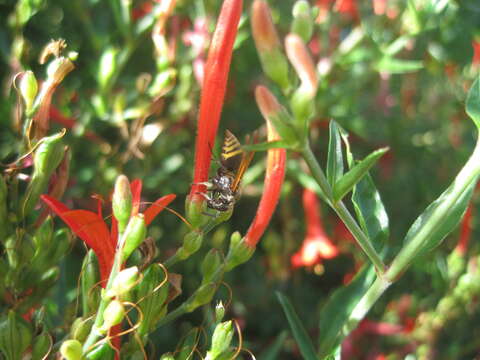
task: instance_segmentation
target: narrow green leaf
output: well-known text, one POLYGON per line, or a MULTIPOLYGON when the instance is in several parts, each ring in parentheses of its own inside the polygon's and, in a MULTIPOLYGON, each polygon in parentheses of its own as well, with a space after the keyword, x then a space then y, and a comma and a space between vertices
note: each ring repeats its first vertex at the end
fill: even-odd
POLYGON ((480 77, 475 80, 468 93, 466 101, 466 112, 474 122, 478 129, 480 126, 480 77))
POLYGON ((274 141, 261 143, 245 145, 242 146, 242 149, 246 151, 256 151, 254 152, 262 151, 266 151, 270 149, 281 148, 287 148, 291 147, 288 143, 282 140, 277 140, 279 141, 274 141))
POLYGON ((332 119, 329 126, 329 142, 327 163, 327 167, 326 172, 328 181, 332 186, 342 177, 344 169, 343 160, 342 145, 340 136, 340 132, 338 124, 332 119))
POLYGON ((329 356, 334 356, 337 348, 340 343, 347 334, 342 333, 342 329, 348 320, 351 313, 357 304, 367 291, 373 282, 376 275, 373 265, 363 268, 348 285, 340 288, 335 291, 321 310, 319 328, 319 358, 323 359, 329 356))
POLYGON ((358 183, 354 187, 352 196, 352 200, 359 223, 363 230, 368 236, 377 251, 380 251, 382 247, 388 239, 389 235, 389 219, 379 193, 369 173, 358 183))
POLYGON ((287 337, 287 333, 286 331, 282 331, 277 337, 273 343, 265 350, 261 353, 258 359, 261 360, 275 360, 280 358, 279 354, 280 354, 283 345, 287 337))
POLYGON ((388 151, 388 148, 383 148, 375 151, 370 154, 365 158, 359 162, 354 166, 340 179, 336 182, 333 189, 334 195, 334 200, 338 201, 342 199, 368 172, 371 167, 378 161, 378 159, 388 151))
POLYGON ((310 338, 309 338, 308 334, 288 298, 279 292, 276 292, 277 297, 281 305, 286 316, 293 334, 302 355, 305 360, 317 360, 316 353, 310 338))
MULTIPOLYGON (((465 190, 448 209, 440 221, 436 221, 436 225, 430 230, 428 237, 415 251, 415 258, 437 247, 442 241, 458 224, 462 218, 467 208, 476 184, 476 180, 471 182, 465 190)), ((414 222, 407 233, 404 240, 404 244, 408 244, 415 235, 420 231, 424 230, 432 220, 437 220, 438 212, 442 210, 451 200, 453 184, 443 192, 440 197, 430 204, 427 208, 414 222)))

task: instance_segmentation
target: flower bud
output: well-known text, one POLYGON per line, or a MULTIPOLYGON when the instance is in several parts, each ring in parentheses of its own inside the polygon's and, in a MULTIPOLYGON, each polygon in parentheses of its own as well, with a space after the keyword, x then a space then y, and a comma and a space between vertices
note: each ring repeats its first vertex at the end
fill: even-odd
POLYGON ((203 234, 195 231, 194 231, 187 233, 184 238, 182 247, 178 250, 178 255, 181 260, 183 260, 187 258, 197 251, 200 248, 203 241, 203 234))
POLYGON ((144 241, 146 234, 146 227, 145 220, 143 214, 137 214, 131 218, 126 228, 123 236, 125 240, 125 243, 122 249, 122 263, 126 261, 133 251, 144 241))
POLYGON ((104 311, 103 316, 104 321, 102 327, 98 330, 102 333, 105 333, 112 327, 121 323, 125 316, 125 309, 121 301, 114 299, 107 306, 104 311))
POLYGON ((220 322, 224 317, 225 313, 225 308, 222 301, 219 301, 216 306, 215 309, 215 319, 216 323, 220 322))
POLYGON ((60 348, 60 352, 63 358, 67 360, 81 360, 82 358, 83 352, 81 343, 77 340, 71 340, 71 339, 63 342, 60 348))
POLYGON ((207 254, 204 259, 201 266, 201 272, 203 277, 202 280, 202 284, 205 284, 209 282, 214 281, 214 277, 222 265, 222 259, 217 249, 211 249, 207 254))
POLYGON ((35 247, 35 250, 39 252, 48 250, 51 244, 53 237, 53 223, 52 219, 49 215, 41 226, 35 231, 33 238, 33 243, 35 247))
POLYGON ((61 83, 65 77, 69 73, 73 70, 75 66, 71 60, 65 57, 59 57, 54 60, 47 68, 47 82, 48 82, 55 86, 61 83))
POLYGON ((104 51, 101 57, 98 71, 97 80, 99 84, 100 88, 102 92, 108 89, 111 81, 113 77, 117 70, 117 58, 118 50, 113 48, 109 48, 104 51))
POLYGON ((294 127, 293 126, 293 120, 288 112, 278 101, 275 96, 271 93, 269 89, 261 85, 256 87, 255 92, 255 99, 264 119, 270 122, 278 133, 281 139, 287 143, 292 147, 295 147, 299 141, 294 127))
POLYGON ((282 51, 280 42, 274 25, 272 19, 270 9, 265 1, 261 0, 255 0, 252 6, 251 22, 252 26, 252 32, 255 43, 260 59, 263 70, 267 76, 277 83, 283 90, 288 89, 290 83, 288 77, 288 63, 286 58, 282 51))
POLYGON ((233 337, 234 332, 233 330, 232 321, 227 321, 221 323, 217 325, 212 336, 212 341, 211 350, 207 352, 205 360, 212 360, 216 359, 229 348, 231 342, 233 337))
POLYGON ((9 310, 8 315, 4 315, 0 320, 0 351, 2 352, 6 359, 20 359, 25 350, 30 346, 32 339, 32 330, 29 324, 12 310, 9 310))
POLYGON ((114 217, 118 220, 118 230, 120 234, 124 232, 125 228, 127 225, 131 215, 132 209, 132 195, 130 185, 128 178, 124 175, 118 176, 116 181, 112 198, 112 208, 114 217))
POLYGON ((166 353, 168 354, 163 354, 160 359, 161 360, 175 360, 174 356, 170 353, 166 353))
POLYGON ((206 205, 205 201, 198 201, 202 198, 199 196, 195 196, 187 195, 185 204, 186 210, 186 216, 188 220, 194 229, 199 227, 208 220, 206 215, 204 215, 206 209, 206 205))
POLYGON ((305 43, 309 42, 311 38, 313 32, 314 20, 310 6, 307 0, 299 0, 294 4, 293 11, 293 16, 294 18, 291 27, 291 32, 296 34, 300 36, 305 43))
POLYGON ((253 254, 255 250, 255 246, 249 246, 246 242, 241 236, 239 232, 232 233, 229 250, 226 259, 226 271, 230 271, 235 267, 249 260, 253 254))
POLYGON ((111 288, 107 291, 106 295, 108 298, 119 297, 129 292, 137 283, 139 279, 139 272, 137 267, 135 266, 120 271, 114 279, 111 288))
POLYGON ((19 87, 19 91, 24 101, 25 105, 25 111, 27 116, 31 116, 34 102, 38 91, 38 86, 36 78, 33 72, 29 70, 29 71, 24 72, 20 80, 19 87))
POLYGON ((204 305, 210 302, 217 289, 217 285, 214 283, 209 283, 200 286, 196 291, 184 304, 186 312, 191 312, 199 307, 204 305))

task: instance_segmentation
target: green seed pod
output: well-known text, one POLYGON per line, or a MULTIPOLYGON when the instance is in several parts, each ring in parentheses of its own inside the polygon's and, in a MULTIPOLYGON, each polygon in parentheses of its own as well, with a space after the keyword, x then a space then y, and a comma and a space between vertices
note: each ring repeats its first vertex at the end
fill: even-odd
POLYGON ((34 154, 34 171, 30 182, 28 186, 24 197, 21 203, 21 217, 22 219, 32 211, 37 203, 41 194, 45 192, 50 178, 53 173, 60 163, 63 158, 65 149, 61 140, 65 133, 60 133, 42 139, 40 144, 34 154))
POLYGON ((84 259, 82 266, 81 286, 82 302, 82 312, 85 317, 89 316, 95 312, 100 302, 100 293, 101 289, 98 283, 100 278, 98 267, 98 262, 95 254, 93 250, 89 250, 87 254, 84 259))
POLYGON ((25 105, 25 112, 27 116, 32 116, 32 110, 35 99, 38 92, 38 86, 36 78, 33 72, 29 70, 24 73, 23 74, 20 80, 19 87, 19 91, 24 101, 25 105))
POLYGON ((62 343, 62 344, 60 348, 60 352, 63 358, 67 360, 81 360, 83 355, 82 346, 80 342, 76 340, 67 340, 62 343))
POLYGON ((211 249, 207 254, 204 259, 201 266, 202 280, 202 285, 212 281, 216 273, 219 273, 220 268, 223 264, 222 263, 222 258, 219 253, 218 249, 211 249))
POLYGON ((70 336, 74 339, 79 341, 83 343, 87 338, 91 330, 94 321, 95 320, 91 317, 86 319, 84 318, 76 318, 71 327, 70 334, 70 336))
POLYGON ((247 245, 244 240, 241 236, 239 232, 232 233, 229 250, 226 259, 226 271, 230 271, 235 267, 249 260, 253 254, 255 250, 255 248, 247 245))
POLYGON ((313 16, 312 11, 309 4, 307 0, 299 0, 294 4, 293 11, 292 10, 294 19, 291 25, 291 32, 298 34, 306 44, 310 41, 313 32, 314 20, 313 16))
POLYGON ((35 337, 33 341, 32 354, 32 360, 42 360, 46 358, 50 351, 52 351, 53 341, 51 336, 48 332, 44 331, 35 337))
POLYGON ((165 302, 167 298, 169 290, 169 283, 165 281, 166 275, 163 269, 157 264, 152 264, 144 271, 144 275, 141 282, 135 289, 135 297, 139 307, 144 316, 143 320, 138 329, 139 336, 143 336, 154 330, 157 322, 164 316, 166 307, 165 302))
POLYGON ((216 359, 229 348, 234 333, 232 323, 232 321, 227 321, 221 323, 217 325, 212 336, 212 341, 211 350, 207 354, 205 360, 214 360, 216 359))
POLYGON ((32 330, 29 324, 14 312, 15 311, 9 310, 8 315, 4 315, 0 320, 0 350, 8 360, 18 360, 22 359, 22 355, 27 348, 31 345, 32 337, 32 330))
POLYGON ((178 250, 179 258, 183 260, 187 258, 197 251, 200 248, 203 241, 203 234, 200 233, 195 231, 194 231, 187 233, 184 238, 182 247, 178 250))
POLYGON ((199 307, 209 303, 212 299, 217 289, 217 285, 214 283, 209 283, 200 286, 195 292, 184 304, 186 312, 191 312, 199 307))
POLYGON ((122 263, 125 262, 135 249, 144 241, 146 234, 146 226, 143 214, 138 214, 131 218, 126 228, 123 236, 125 241, 124 245, 122 249, 122 263))
POLYGON ((100 333, 104 334, 112 327, 121 323, 125 316, 125 309, 121 301, 117 300, 112 300, 105 309, 103 313, 103 317, 104 321, 102 326, 98 329, 100 333))
POLYGON ((112 285, 108 291, 107 290, 106 297, 109 298, 117 297, 119 298, 128 293, 137 283, 139 279, 139 274, 138 267, 134 266, 123 270, 118 273, 114 279, 112 285))
POLYGON ((168 354, 163 354, 160 359, 161 360, 175 360, 174 356, 170 353, 166 353, 168 354))
POLYGON ((120 234, 124 232, 125 228, 127 225, 131 215, 132 207, 132 195, 128 178, 124 175, 118 176, 116 181, 112 198, 112 206, 113 214, 118 222, 118 230, 120 234))

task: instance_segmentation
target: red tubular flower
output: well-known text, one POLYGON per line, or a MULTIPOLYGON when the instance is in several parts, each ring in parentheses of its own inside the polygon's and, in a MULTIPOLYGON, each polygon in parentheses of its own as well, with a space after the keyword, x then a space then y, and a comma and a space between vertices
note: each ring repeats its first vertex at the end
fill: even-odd
MULTIPOLYGON (((112 228, 110 232, 100 212, 96 213, 88 210, 72 210, 59 201, 52 197, 47 195, 42 195, 41 198, 48 207, 65 222, 76 235, 85 242, 86 245, 93 249, 98 259, 102 286, 105 286, 111 271, 115 255, 117 239, 117 231, 116 220, 112 215, 112 228)), ((169 194, 159 199, 146 209, 144 213, 146 225, 150 224, 158 213, 164 209, 175 198, 175 194, 169 194)), ((132 198, 133 206, 132 215, 137 214, 140 202, 140 195, 142 184, 141 180, 134 180, 131 184, 132 198)))
POLYGON ((330 259, 337 256, 339 252, 337 248, 328 237, 324 230, 319 209, 319 204, 318 199, 315 193, 309 189, 305 189, 303 193, 303 205, 305 214, 307 233, 300 250, 291 257, 291 263, 294 268, 304 266, 308 267, 320 263, 322 259, 330 259))
POLYGON ((470 203, 461 222, 460 229, 460 234, 459 241, 455 249, 456 252, 461 255, 465 255, 468 248, 468 245, 470 241, 472 229, 471 226, 471 221, 473 209, 472 203, 470 203))
POLYGON ((474 66, 478 66, 480 63, 480 40, 474 40, 473 42, 472 40, 473 54, 472 63, 474 66))
MULTIPOLYGON (((255 217, 244 238, 247 246, 254 248, 263 234, 270 221, 279 199, 285 173, 286 159, 286 150, 281 148, 268 150, 266 172, 264 183, 264 187, 258 208, 255 217)), ((280 140, 279 136, 269 121, 267 120, 268 142, 280 140)))
POLYGON ((233 46, 235 39, 242 9, 242 0, 225 0, 222 7, 212 41, 205 68, 204 82, 201 97, 198 121, 198 128, 195 151, 195 166, 193 183, 189 197, 194 203, 201 203, 205 200, 199 193, 205 192, 205 186, 199 184, 208 180, 209 171, 211 159, 211 150, 214 144, 217 131, 225 93, 232 53, 233 46))

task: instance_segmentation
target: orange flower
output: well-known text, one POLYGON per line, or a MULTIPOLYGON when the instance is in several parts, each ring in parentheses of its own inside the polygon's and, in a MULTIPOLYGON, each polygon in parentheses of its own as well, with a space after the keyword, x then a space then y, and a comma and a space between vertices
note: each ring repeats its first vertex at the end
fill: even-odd
POLYGON ((324 230, 319 209, 318 199, 315 193, 309 189, 305 189, 303 193, 303 204, 306 221, 307 234, 299 251, 292 255, 291 260, 292 267, 296 268, 304 266, 309 267, 320 263, 322 259, 330 259, 336 257, 339 252, 336 246, 331 241, 324 230))

